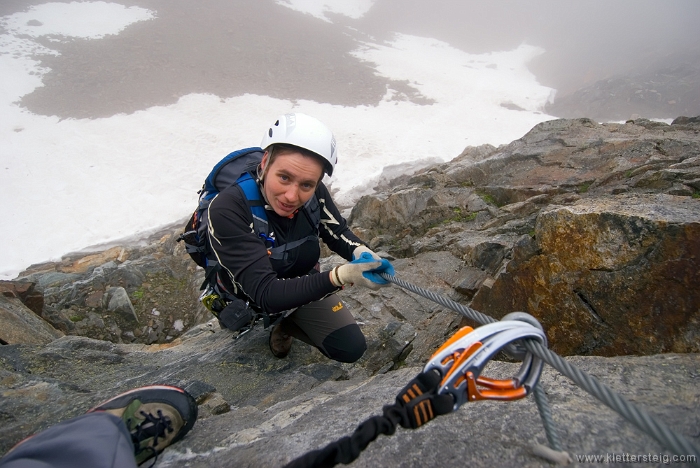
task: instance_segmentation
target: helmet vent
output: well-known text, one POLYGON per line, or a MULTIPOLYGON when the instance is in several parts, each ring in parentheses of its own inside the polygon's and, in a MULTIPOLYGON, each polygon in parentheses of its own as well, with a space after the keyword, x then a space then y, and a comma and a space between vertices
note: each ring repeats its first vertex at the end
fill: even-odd
POLYGON ((271 127, 268 132, 269 137, 272 137, 273 133, 273 131, 271 127))

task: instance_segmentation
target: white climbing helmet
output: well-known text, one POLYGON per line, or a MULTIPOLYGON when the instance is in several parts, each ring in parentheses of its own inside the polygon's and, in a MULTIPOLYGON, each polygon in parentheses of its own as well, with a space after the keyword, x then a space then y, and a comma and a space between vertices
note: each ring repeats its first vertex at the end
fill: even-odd
POLYGON ((278 117, 277 121, 271 126, 264 136, 260 147, 266 149, 271 145, 280 143, 300 147, 318 155, 325 160, 325 172, 331 177, 337 160, 337 150, 335 137, 328 127, 318 120, 305 114, 299 113, 288 113, 278 117))

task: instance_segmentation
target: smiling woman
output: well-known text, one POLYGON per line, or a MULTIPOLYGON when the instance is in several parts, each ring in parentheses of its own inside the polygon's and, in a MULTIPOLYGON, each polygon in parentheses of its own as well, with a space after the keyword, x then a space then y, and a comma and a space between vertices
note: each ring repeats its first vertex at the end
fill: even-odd
POLYGON ((267 179, 262 192, 266 201, 278 215, 290 217, 313 196, 315 190, 323 175, 323 165, 316 157, 308 156, 299 150, 289 147, 277 147, 273 153, 268 153, 264 158, 261 164, 263 178, 267 179))
MULTIPOLYGON (((257 187, 264 200, 267 220, 267 233, 256 234, 251 201, 237 183, 224 189, 212 200, 208 210, 209 228, 207 234, 210 248, 209 265, 216 265, 207 276, 210 280, 208 289, 227 303, 209 307, 224 326, 237 328, 238 316, 245 317, 246 303, 275 322, 269 341, 271 352, 280 359, 289 354, 294 337, 314 346, 329 358, 342 362, 356 362, 366 350, 365 338, 351 313, 334 293, 345 285, 354 284, 376 289, 382 285, 362 274, 387 265, 350 230, 321 180, 324 174, 332 175, 338 158, 334 134, 320 121, 303 113, 281 115, 268 129, 261 144, 264 153, 257 169, 257 187), (320 240, 350 263, 339 266, 329 272, 319 272, 320 240)), ((204 304, 210 303, 205 295, 204 304)))

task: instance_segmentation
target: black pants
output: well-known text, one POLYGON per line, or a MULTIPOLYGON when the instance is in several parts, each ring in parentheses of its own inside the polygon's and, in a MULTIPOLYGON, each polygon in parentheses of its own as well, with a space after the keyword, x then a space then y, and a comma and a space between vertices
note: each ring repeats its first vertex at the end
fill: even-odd
POLYGON ((339 362, 352 363, 361 358, 367 348, 365 338, 359 326, 350 312, 337 295, 333 294, 323 299, 298 308, 288 316, 283 319, 279 324, 284 332, 319 349, 324 355, 339 362))

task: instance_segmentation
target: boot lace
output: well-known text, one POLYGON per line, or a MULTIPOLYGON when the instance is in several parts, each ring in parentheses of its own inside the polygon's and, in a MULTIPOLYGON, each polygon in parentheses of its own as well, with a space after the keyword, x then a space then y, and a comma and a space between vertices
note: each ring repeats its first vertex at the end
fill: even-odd
MULTIPOLYGON (((155 447, 157 446, 159 438, 166 438, 166 432, 171 434, 174 430, 171 419, 167 416, 162 415, 162 410, 158 409, 157 416, 140 410, 140 415, 145 418, 132 429, 131 434, 132 441, 136 448, 137 455, 144 451, 149 450, 153 452, 155 458, 150 466, 154 466, 157 459, 158 453, 155 447), (140 443, 152 437, 153 441, 147 446, 142 448, 140 443)), ((127 421, 127 425, 131 426, 132 419, 127 421)))

